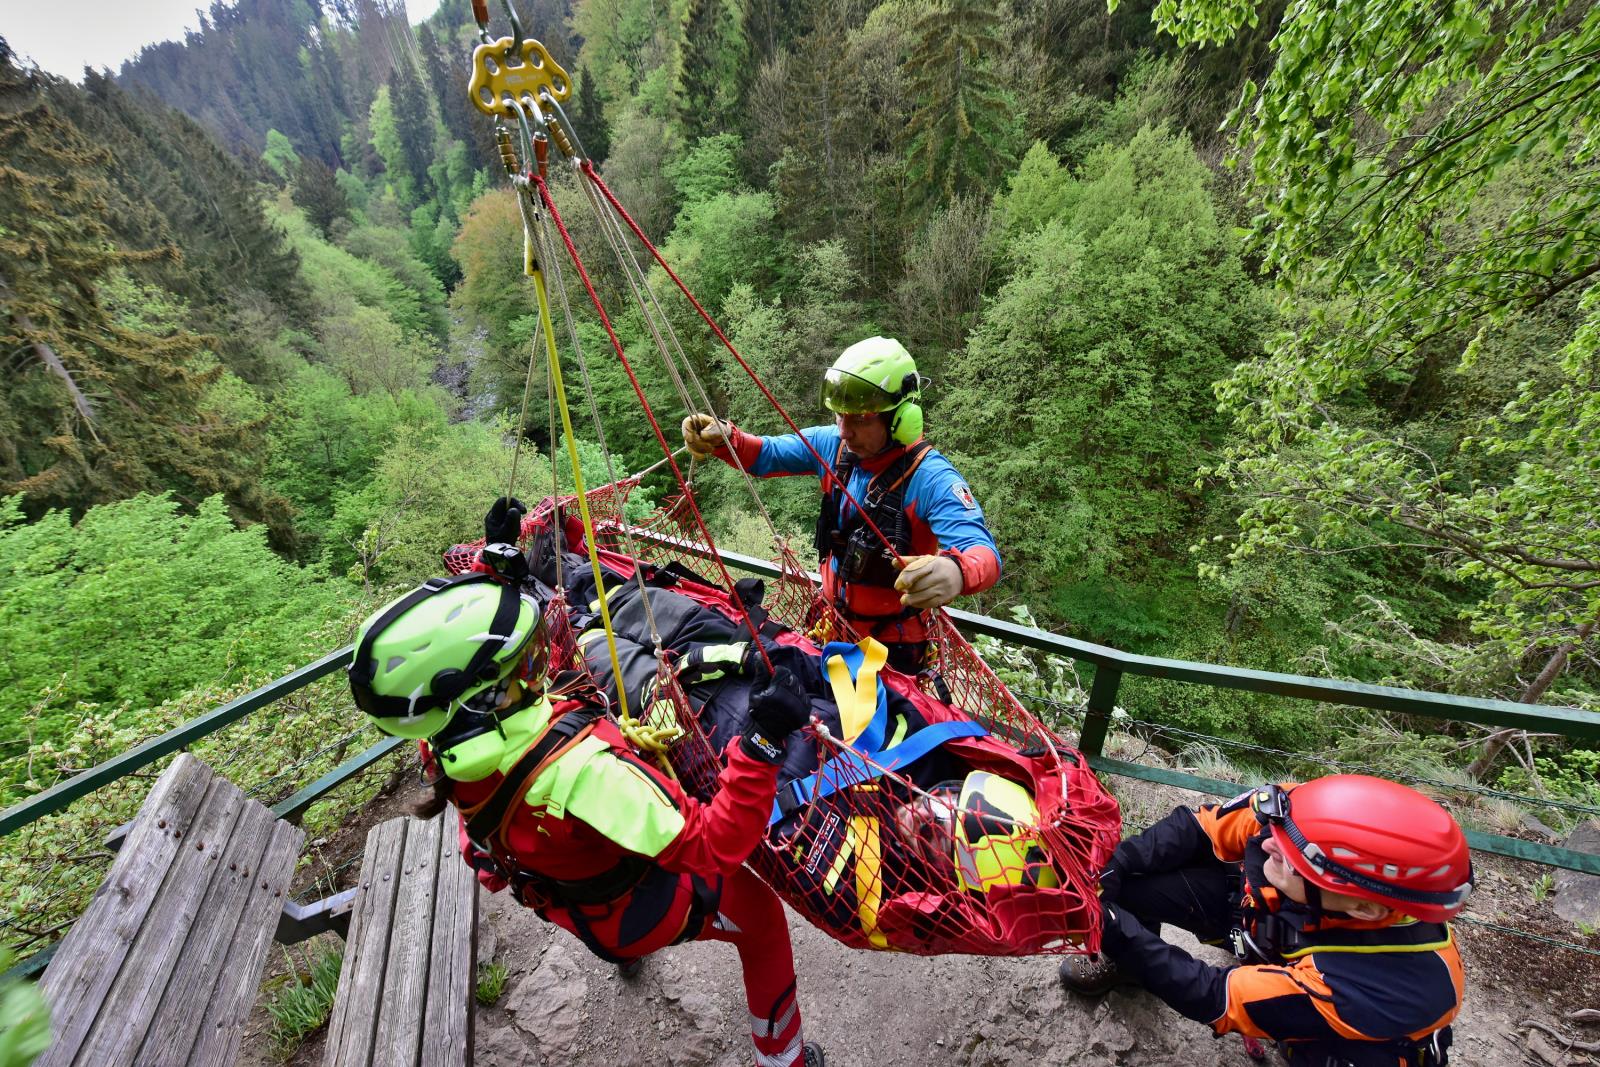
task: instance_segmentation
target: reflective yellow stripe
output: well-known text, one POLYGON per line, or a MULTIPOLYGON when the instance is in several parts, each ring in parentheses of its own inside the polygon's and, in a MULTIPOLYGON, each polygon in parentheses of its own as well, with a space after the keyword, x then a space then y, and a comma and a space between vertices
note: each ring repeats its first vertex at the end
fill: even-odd
POLYGON ((886 748, 892 748, 898 745, 905 737, 909 729, 909 722, 906 716, 898 716, 896 719, 896 726, 893 734, 886 743, 886 748))
POLYGON ((835 890, 848 860, 855 848, 855 837, 853 828, 847 827, 845 840, 841 845, 828 870, 823 883, 825 892, 831 895, 835 890))
POLYGON ((1285 954, 1284 959, 1296 959, 1315 954, 1336 953, 1370 954, 1391 953, 1409 953, 1439 951, 1449 947, 1453 941, 1453 933, 1447 925, 1445 940, 1411 945, 1326 946, 1316 946, 1285 954))

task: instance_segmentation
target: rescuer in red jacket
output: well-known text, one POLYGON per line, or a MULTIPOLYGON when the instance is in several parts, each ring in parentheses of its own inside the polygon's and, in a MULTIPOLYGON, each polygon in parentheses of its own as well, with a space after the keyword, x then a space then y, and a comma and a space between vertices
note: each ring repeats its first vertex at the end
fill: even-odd
POLYGON ((1469 853, 1461 828, 1443 807, 1407 786, 1365 775, 1334 775, 1299 785, 1271 785, 1242 794, 1225 804, 1180 809, 1120 845, 1101 878, 1104 924, 1101 959, 1073 956, 1060 965, 1066 989, 1099 996, 1121 981, 1135 981, 1183 1014, 1215 1029, 1273 1041, 1295 1067, 1443 1067, 1464 990, 1464 975, 1448 921, 1461 910, 1474 882, 1469 853), (1244 964, 1229 968, 1207 965, 1157 936, 1162 923, 1172 923, 1207 941, 1227 943, 1244 964))
MULTIPOLYGON (((698 939, 729 940, 740 953, 758 1067, 823 1067, 821 1048, 802 1040, 791 945, 781 903, 743 863, 765 832, 786 736, 809 720, 809 702, 787 670, 764 678, 751 695, 751 726, 744 736, 729 743, 715 798, 707 805, 685 795, 674 780, 637 755, 603 711, 592 686, 574 674, 546 689, 547 638, 543 615, 535 599, 495 574, 472 573, 430 581, 372 615, 361 628, 349 675, 356 703, 386 733, 418 739, 438 797, 459 809, 464 854, 492 891, 510 886, 519 901, 576 936, 599 957, 625 965, 669 944, 698 939)), ((506 539, 491 521, 490 542, 506 539)))

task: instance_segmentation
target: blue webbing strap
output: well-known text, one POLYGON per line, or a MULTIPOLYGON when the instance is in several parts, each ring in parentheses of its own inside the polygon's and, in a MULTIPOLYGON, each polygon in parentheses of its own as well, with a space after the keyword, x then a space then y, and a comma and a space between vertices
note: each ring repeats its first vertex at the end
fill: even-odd
POLYGON ((777 823, 793 810, 846 788, 862 784, 917 760, 945 742, 958 738, 983 736, 988 733, 980 724, 968 721, 950 721, 931 725, 911 735, 898 746, 865 756, 853 749, 842 750, 822 767, 817 774, 795 779, 780 789, 780 800, 775 801, 769 826, 777 823))
MULTIPOLYGON (((847 788, 865 783, 914 762, 945 742, 959 738, 985 736, 988 731, 976 722, 954 721, 931 724, 912 734, 896 745, 882 747, 887 730, 887 701, 882 681, 878 678, 877 709, 872 720, 850 748, 841 750, 813 775, 795 779, 780 788, 768 825, 774 825, 798 808, 847 788)), ((864 658, 858 646, 833 641, 823 649, 824 664, 833 655, 840 655, 849 669, 853 680, 864 658)))

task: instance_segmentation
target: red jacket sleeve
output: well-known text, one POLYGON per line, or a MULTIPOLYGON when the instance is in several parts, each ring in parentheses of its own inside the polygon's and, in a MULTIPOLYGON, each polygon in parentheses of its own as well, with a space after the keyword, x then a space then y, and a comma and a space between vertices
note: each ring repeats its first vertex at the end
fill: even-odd
POLYGON ((1000 562, 996 553, 988 547, 980 545, 960 550, 947 550, 942 553, 954 559, 960 566, 963 578, 962 594, 972 594, 991 588, 1000 578, 1000 562))
POLYGON ((707 876, 732 873, 749 857, 764 835, 774 803, 778 768, 747 755, 736 738, 725 750, 725 766, 719 775, 717 792, 708 804, 684 795, 681 809, 686 823, 676 838, 654 859, 664 869, 707 876))
POLYGON ((739 463, 747 471, 755 464, 762 448, 763 437, 742 430, 730 423, 726 423, 728 441, 713 453, 716 457, 733 467, 733 452, 737 452, 739 463))

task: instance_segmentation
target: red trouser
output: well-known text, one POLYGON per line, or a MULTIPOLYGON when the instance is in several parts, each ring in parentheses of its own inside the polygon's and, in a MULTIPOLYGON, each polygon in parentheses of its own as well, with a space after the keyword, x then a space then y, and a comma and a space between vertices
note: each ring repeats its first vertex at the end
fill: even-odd
POLYGON ((605 959, 624 960, 643 956, 682 940, 717 940, 731 943, 739 953, 758 1067, 789 1067, 800 1062, 802 1035, 792 949, 785 915, 777 895, 749 869, 741 866, 728 875, 709 880, 657 870, 654 877, 663 881, 644 886, 615 903, 572 911, 557 908, 545 909, 544 916, 577 936, 605 959), (716 895, 715 912, 699 911, 716 895), (651 905, 668 903, 665 913, 651 905), (637 928, 651 922, 648 931, 637 928))
POLYGON ((739 953, 758 1067, 790 1067, 802 1061, 802 1033, 791 942, 782 905, 772 890, 747 868, 741 867, 724 880, 716 917, 705 925, 698 939, 730 941, 739 953))

